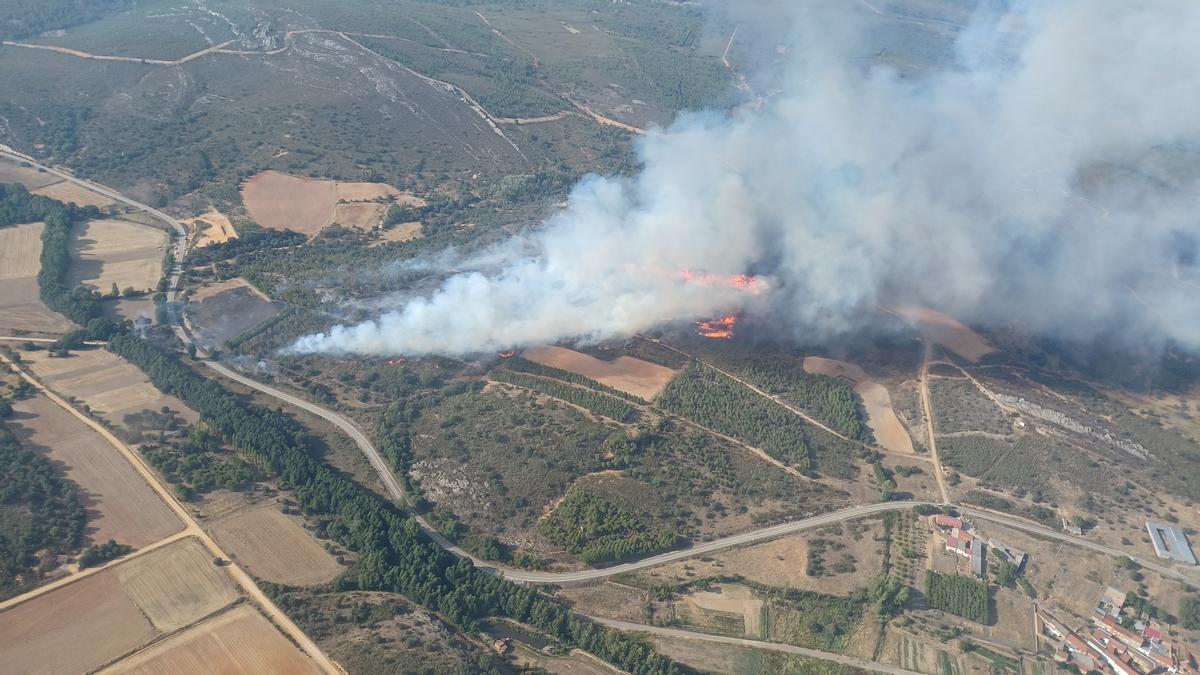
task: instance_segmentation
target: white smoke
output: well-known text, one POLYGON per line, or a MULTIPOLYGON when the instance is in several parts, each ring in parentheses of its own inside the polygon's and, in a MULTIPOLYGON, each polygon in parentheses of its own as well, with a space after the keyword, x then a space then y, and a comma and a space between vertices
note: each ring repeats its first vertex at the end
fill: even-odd
POLYGON ((534 232, 487 253, 499 266, 451 276, 433 295, 408 302, 372 321, 302 338, 293 347, 297 352, 460 355, 551 342, 565 338, 604 339, 645 330, 666 319, 702 319, 733 311, 769 312, 805 337, 830 337, 864 326, 884 303, 926 304, 978 323, 1016 321, 1035 329, 1084 338, 1099 331, 1200 347, 1196 157, 1200 157, 1200 61, 1194 55, 1195 36, 1200 34, 1200 3, 1177 0, 1044 0, 1019 9, 980 11, 958 38, 957 61, 915 78, 903 78, 887 67, 864 68, 861 15, 841 0, 802 3, 783 89, 755 111, 683 115, 669 129, 649 132, 638 146, 644 169, 636 178, 589 177, 574 189, 568 207, 534 232), (765 275, 766 293, 684 281, 680 269, 730 276, 750 271, 765 275))

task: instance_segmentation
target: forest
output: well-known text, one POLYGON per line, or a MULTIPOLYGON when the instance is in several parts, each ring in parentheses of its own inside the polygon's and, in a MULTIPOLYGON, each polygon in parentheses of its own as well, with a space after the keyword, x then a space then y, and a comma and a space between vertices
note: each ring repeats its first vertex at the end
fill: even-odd
POLYGON ((38 558, 34 553, 45 549, 52 555, 73 553, 79 546, 86 519, 84 507, 76 486, 58 473, 45 456, 28 448, 0 420, 0 598, 10 597, 33 586, 41 577, 38 558))
POLYGON ((586 409, 598 415, 620 422, 633 422, 637 416, 637 410, 631 405, 619 399, 593 391, 557 381, 503 369, 497 369, 491 372, 492 379, 548 395, 566 402, 586 409))
POLYGON ((943 574, 927 569, 925 588, 926 600, 929 606, 985 625, 992 623, 992 598, 987 584, 962 575, 952 574, 943 574))
POLYGON ((361 555, 357 567, 334 583, 338 590, 377 590, 397 592, 439 613, 447 621, 467 632, 476 632, 483 617, 501 616, 532 625, 566 644, 589 651, 627 671, 638 674, 681 673, 686 669, 662 656, 642 642, 575 617, 567 609, 541 594, 475 568, 468 560, 457 558, 432 542, 411 519, 405 517, 396 506, 312 456, 311 440, 299 425, 281 412, 250 404, 188 368, 176 356, 125 332, 112 337, 108 348, 142 369, 157 388, 180 398, 207 419, 246 458, 293 492, 304 511, 337 517, 342 522, 328 530, 339 543, 361 555))
POLYGON ((810 470, 813 464, 810 450, 805 438, 804 425, 798 416, 705 366, 693 363, 683 373, 668 384, 656 401, 664 409, 760 448, 774 457, 804 471, 810 470))
POLYGON ((578 490, 570 492, 561 504, 539 525, 539 529, 551 542, 565 547, 582 561, 589 564, 613 561, 656 552, 673 547, 681 538, 673 531, 662 528, 651 528, 614 504, 588 491, 578 490))
POLYGON ((63 28, 88 22, 133 6, 134 0, 6 0, 0 7, 0 38, 11 39, 35 35, 49 30, 63 28))
POLYGON ((781 368, 777 363, 754 359, 744 370, 747 378, 757 383, 770 393, 780 396, 805 410, 837 431, 851 438, 865 442, 872 440, 858 396, 851 385, 842 380, 825 375, 808 373, 791 368, 781 368))

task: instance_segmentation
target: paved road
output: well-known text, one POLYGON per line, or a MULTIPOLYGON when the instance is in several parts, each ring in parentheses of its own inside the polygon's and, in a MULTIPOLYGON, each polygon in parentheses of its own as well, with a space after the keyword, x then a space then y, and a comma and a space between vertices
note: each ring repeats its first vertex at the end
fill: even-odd
POLYGON ((872 661, 846 655, 810 649, 787 644, 701 633, 672 628, 653 626, 583 615, 588 619, 596 623, 619 630, 693 640, 712 642, 751 648, 783 652, 811 658, 834 662, 868 671, 872 671, 892 675, 922 675, 916 672, 904 669, 894 665, 872 661))
POLYGON ((1165 577, 1179 581, 1195 589, 1200 590, 1200 577, 1184 574, 1181 569, 1192 570, 1196 568, 1169 566, 1146 560, 1141 557, 1131 555, 1127 552, 1084 538, 1071 535, 999 513, 962 505, 955 505, 958 510, 978 520, 989 521, 1028 533, 1057 540, 1116 558, 1130 557, 1143 568, 1153 571, 1165 577))
MULTIPOLYGON (((164 484, 137 453, 120 440, 105 427, 73 407, 2 354, 0 360, 49 399, 95 431, 128 462, 180 520, 185 527, 180 534, 196 538, 215 557, 228 561, 222 568, 230 575, 248 597, 259 606, 262 611, 326 673, 342 673, 334 663, 257 585, 249 574, 238 564, 230 560, 230 556, 204 531, 189 511, 178 501, 170 488, 164 484)), ((78 574, 76 578, 81 578, 87 574, 78 574)))

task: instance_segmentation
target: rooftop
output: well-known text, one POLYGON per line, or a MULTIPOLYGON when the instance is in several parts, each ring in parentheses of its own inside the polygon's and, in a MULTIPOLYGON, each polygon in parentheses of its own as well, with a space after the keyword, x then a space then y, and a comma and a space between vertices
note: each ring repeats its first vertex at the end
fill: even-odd
POLYGON ((1150 535, 1157 555, 1162 558, 1172 559, 1192 565, 1196 565, 1197 561, 1182 530, 1178 526, 1158 521, 1147 521, 1147 529, 1150 535))

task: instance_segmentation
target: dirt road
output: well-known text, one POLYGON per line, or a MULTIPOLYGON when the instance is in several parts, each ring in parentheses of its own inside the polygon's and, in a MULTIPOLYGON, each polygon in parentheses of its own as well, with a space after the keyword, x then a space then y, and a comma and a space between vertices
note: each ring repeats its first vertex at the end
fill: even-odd
POLYGON ((927 439, 941 498, 944 504, 951 503, 943 469, 938 455, 933 418, 933 413, 929 389, 929 367, 932 356, 933 342, 926 338, 924 354, 920 376, 920 397, 926 418, 927 434, 927 439))
MULTIPOLYGON (((184 530, 170 538, 196 537, 215 558, 228 561, 222 568, 230 575, 248 597, 323 670, 328 673, 339 673, 343 672, 320 649, 256 584, 250 576, 223 551, 175 497, 173 493, 144 462, 140 456, 104 427, 69 404, 2 354, 0 359, 14 372, 28 382, 54 403, 70 413, 103 437, 105 441, 128 461, 143 479, 175 514, 185 526, 184 530)), ((86 570, 63 581, 62 586, 92 573, 86 570)), ((30 597, 20 596, 26 600, 30 597)))

